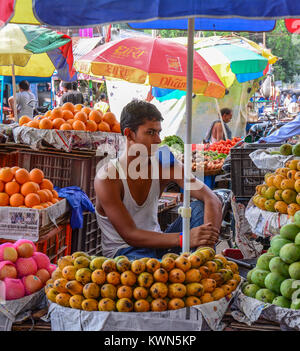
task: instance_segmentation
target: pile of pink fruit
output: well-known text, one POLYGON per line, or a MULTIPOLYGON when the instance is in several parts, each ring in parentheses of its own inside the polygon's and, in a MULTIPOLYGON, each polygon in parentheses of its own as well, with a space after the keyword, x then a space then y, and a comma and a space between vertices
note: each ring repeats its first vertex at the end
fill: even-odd
POLYGON ((49 257, 43 253, 37 251, 35 244, 31 241, 22 239, 12 243, 6 242, 0 246, 0 280, 4 282, 5 288, 5 300, 15 300, 32 294, 42 289, 50 278, 52 273, 56 268, 56 266, 50 263, 49 257))

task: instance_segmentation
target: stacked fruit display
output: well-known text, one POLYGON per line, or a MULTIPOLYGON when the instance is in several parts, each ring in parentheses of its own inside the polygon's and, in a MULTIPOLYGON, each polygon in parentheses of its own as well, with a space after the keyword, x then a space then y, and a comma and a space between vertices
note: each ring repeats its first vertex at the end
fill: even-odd
POLYGON ((277 212, 293 216, 296 212, 300 210, 300 160, 294 159, 287 162, 284 168, 279 168, 273 173, 267 173, 265 176, 265 183, 256 187, 256 192, 253 201, 256 206, 266 211, 277 212))
POLYGON ((300 309, 300 221, 300 211, 295 214, 295 223, 287 224, 280 229, 280 235, 274 236, 271 241, 271 246, 267 253, 263 254, 258 258, 256 267, 248 273, 246 282, 242 289, 244 294, 262 301, 282 307, 294 309, 300 309))
POLYGON ((115 116, 111 111, 104 114, 100 111, 91 109, 80 104, 74 105, 68 101, 61 107, 55 108, 52 110, 47 111, 46 115, 41 115, 35 116, 33 120, 27 116, 22 116, 19 121, 19 125, 40 129, 48 129, 71 130, 94 132, 98 131, 120 133, 120 125, 115 116))
POLYGON ((5 300, 15 300, 34 293, 42 289, 43 288, 53 272, 56 268, 56 266, 51 264, 47 255, 36 251, 36 247, 32 241, 22 239, 12 243, 5 243, 0 246, 0 280, 4 282, 5 288, 5 300))
POLYGON ((152 258, 144 258, 133 261, 128 260, 124 255, 111 259, 104 257, 91 257, 82 252, 75 252, 70 256, 66 256, 58 260, 58 267, 53 273, 45 288, 46 294, 49 300, 62 306, 89 311, 97 311, 140 312, 173 310, 189 306, 202 304, 218 300, 224 297, 230 298, 232 293, 237 287, 241 279, 238 273, 238 266, 233 262, 227 261, 222 255, 216 255, 212 248, 200 248, 192 254, 185 254, 179 255, 170 253, 163 256, 162 261, 152 258))
POLYGON ((26 169, 17 167, 5 167, 0 169, 0 206, 23 207, 38 209, 43 209, 53 205, 59 201, 58 194, 54 189, 51 181, 45 178, 42 170, 36 168, 28 172, 26 169))

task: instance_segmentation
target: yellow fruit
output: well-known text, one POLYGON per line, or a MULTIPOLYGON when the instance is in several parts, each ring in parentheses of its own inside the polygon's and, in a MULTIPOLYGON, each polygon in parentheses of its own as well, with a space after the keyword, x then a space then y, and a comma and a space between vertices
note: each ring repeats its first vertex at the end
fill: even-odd
POLYGON ((297 167, 299 160, 294 159, 287 162, 289 162, 288 168, 290 168, 292 170, 297 170, 297 167))
POLYGON ((193 268, 191 269, 185 273, 185 283, 196 283, 200 282, 201 278, 201 274, 199 270, 200 269, 193 268))
POLYGON ((204 292, 204 288, 202 284, 198 283, 191 283, 186 285, 186 295, 189 296, 195 296, 200 297, 202 296, 204 292))
POLYGON ((70 307, 74 309, 82 309, 82 302, 84 301, 84 297, 81 295, 73 295, 69 300, 70 307))
POLYGON ((180 309, 185 307, 185 304, 183 300, 179 298, 175 298, 171 299, 168 303, 168 309, 171 310, 175 310, 180 309))
POLYGON ((277 189, 281 189, 281 183, 285 178, 281 175, 276 175, 273 180, 273 184, 277 189))
POLYGON ((100 300, 98 306, 99 311, 114 311, 116 310, 116 306, 114 301, 108 298, 104 298, 100 300))
POLYGON ((162 259, 161 264, 161 268, 165 269, 168 272, 172 270, 174 267, 175 269, 175 260, 171 257, 164 257, 166 258, 162 259))
POLYGON ((159 282, 157 282, 152 285, 150 289, 150 293, 153 299, 161 298, 165 298, 168 294, 168 288, 166 284, 159 282))
POLYGON ((156 282, 160 282, 165 283, 168 281, 168 272, 164 269, 162 268, 157 269, 154 273, 153 276, 153 277, 156 282))
POLYGON ((66 293, 69 291, 66 289, 66 285, 68 282, 67 280, 63 278, 60 278, 54 281, 54 288, 60 293, 66 293))
POLYGON ((287 174, 287 179, 295 180, 295 176, 297 172, 296 170, 290 170, 287 174))
POLYGON ((276 175, 271 174, 271 175, 267 177, 266 182, 267 186, 271 187, 271 186, 275 185, 273 183, 275 176, 276 175))
POLYGON ((278 189, 275 193, 274 195, 274 199, 277 201, 282 201, 282 194, 283 190, 282 189, 278 189))
POLYGON ((294 188, 298 194, 299 192, 300 194, 300 179, 298 179, 295 181, 294 188))
POLYGON ((150 304, 147 300, 143 299, 141 299, 137 300, 134 304, 134 311, 137 312, 146 312, 150 311, 150 304))
POLYGON ((287 207, 288 205, 283 201, 277 201, 275 204, 274 209, 275 207, 275 211, 283 214, 287 214, 287 207))
POLYGON ((71 297, 71 295, 67 293, 59 293, 56 297, 56 303, 64 307, 70 307, 69 301, 71 297))
POLYGON ((47 291, 46 295, 48 299, 52 302, 56 303, 56 297, 59 293, 56 289, 52 288, 51 288, 47 291))
POLYGON ((81 295, 83 291, 83 285, 76 280, 71 280, 73 281, 68 281, 65 286, 65 287, 70 294, 73 295, 81 295))
POLYGON ((287 214, 290 216, 294 216, 297 211, 300 211, 300 205, 299 205, 295 203, 291 203, 290 205, 289 203, 287 210, 287 214))
POLYGON ((100 286, 95 283, 87 283, 83 288, 83 294, 86 299, 97 299, 100 295, 100 286))
POLYGON ((131 312, 133 309, 133 303, 130 299, 126 298, 121 298, 123 299, 119 299, 116 304, 116 309, 120 312, 131 312))
POLYGON ((68 266, 73 265, 73 260, 71 256, 64 256, 59 259, 57 263, 60 270, 62 271, 65 266, 68 266))
POLYGON ((167 309, 167 302, 163 299, 156 299, 151 302, 151 309, 152 311, 157 312, 166 311, 167 309))
POLYGON ((83 300, 81 305, 83 310, 88 311, 98 311, 98 301, 95 299, 87 299, 83 300))
POLYGON ((218 300, 224 297, 225 297, 225 293, 223 289, 221 288, 216 288, 211 294, 214 300, 218 300))
POLYGON ((281 196, 284 202, 288 204, 295 203, 296 201, 297 194, 294 190, 288 189, 284 189, 281 195, 281 196))
POLYGON ((194 296, 191 296, 187 297, 185 301, 185 305, 186 307, 190 307, 196 305, 200 305, 201 303, 201 302, 200 298, 194 296))
POLYGON ((283 190, 290 189, 294 190, 295 182, 294 180, 290 179, 284 179, 281 183, 281 189, 283 190))
POLYGON ((74 280, 75 278, 75 276, 77 269, 72 265, 68 266, 65 266, 62 271, 62 274, 63 278, 69 281, 74 280))
POLYGON ((117 291, 117 296, 119 299, 126 298, 131 299, 133 294, 132 289, 131 287, 127 286, 123 285, 125 286, 120 286, 117 291))
POLYGON ((186 292, 186 286, 180 283, 172 283, 174 284, 170 284, 168 288, 168 297, 171 298, 177 298, 175 297, 181 298, 185 296, 186 292))

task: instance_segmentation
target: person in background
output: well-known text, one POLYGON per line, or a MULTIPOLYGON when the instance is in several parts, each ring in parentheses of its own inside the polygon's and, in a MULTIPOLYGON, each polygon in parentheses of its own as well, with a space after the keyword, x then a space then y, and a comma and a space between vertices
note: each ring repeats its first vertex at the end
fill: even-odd
POLYGON ((105 93, 102 93, 101 92, 99 101, 94 105, 94 109, 97 110, 101 111, 104 114, 110 111, 109 104, 107 103, 107 99, 105 93))
MULTIPOLYGON (((37 100, 35 96, 30 90, 30 85, 28 81, 24 80, 19 83, 19 91, 16 95, 17 116, 18 120, 23 116, 25 115, 31 118, 33 117, 33 113, 35 106, 36 108, 37 100)), ((14 107, 14 98, 12 95, 8 100, 9 107, 13 110, 14 110, 13 105, 14 107)))
MULTIPOLYGON (((212 143, 217 142, 221 140, 226 140, 221 122, 219 118, 218 120, 213 121, 209 128, 205 137, 204 142, 208 143, 212 143)), ((231 140, 232 134, 227 124, 231 121, 232 117, 232 110, 228 108, 222 108, 220 112, 223 120, 225 129, 227 134, 227 138, 231 140)))
POLYGON ((82 93, 78 91, 77 90, 77 82, 72 83, 66 82, 62 82, 61 87, 62 85, 63 93, 63 94, 60 101, 60 105, 62 105, 67 102, 70 102, 74 104, 74 105, 79 104, 84 104, 84 98, 82 93))
POLYGON ((291 102, 291 95, 288 93, 284 100, 283 106, 286 108, 288 108, 288 107, 291 102))

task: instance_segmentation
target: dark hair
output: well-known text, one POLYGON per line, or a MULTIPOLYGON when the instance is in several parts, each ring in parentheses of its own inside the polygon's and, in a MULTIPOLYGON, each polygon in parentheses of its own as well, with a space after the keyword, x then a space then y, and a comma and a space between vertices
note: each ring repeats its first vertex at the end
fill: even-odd
POLYGON ((24 90, 26 91, 29 90, 30 86, 29 82, 26 80, 21 81, 19 83, 19 87, 24 90))
POLYGON ((78 85, 77 81, 76 81, 72 83, 72 90, 75 90, 76 92, 78 85))
POLYGON ((232 110, 228 108, 222 108, 220 112, 222 117, 224 114, 228 114, 232 113, 232 110))
POLYGON ((100 100, 105 99, 106 99, 106 97, 105 93, 101 93, 100 96, 100 100))
POLYGON ((121 132, 123 136, 125 128, 130 128, 132 131, 136 132, 139 126, 144 124, 146 120, 151 121, 163 121, 163 117, 162 117, 160 112, 155 105, 145 101, 134 99, 124 107, 121 113, 120 124, 121 132))
POLYGON ((67 89, 68 90, 72 90, 72 83, 66 82, 62 82, 62 87, 67 89))

